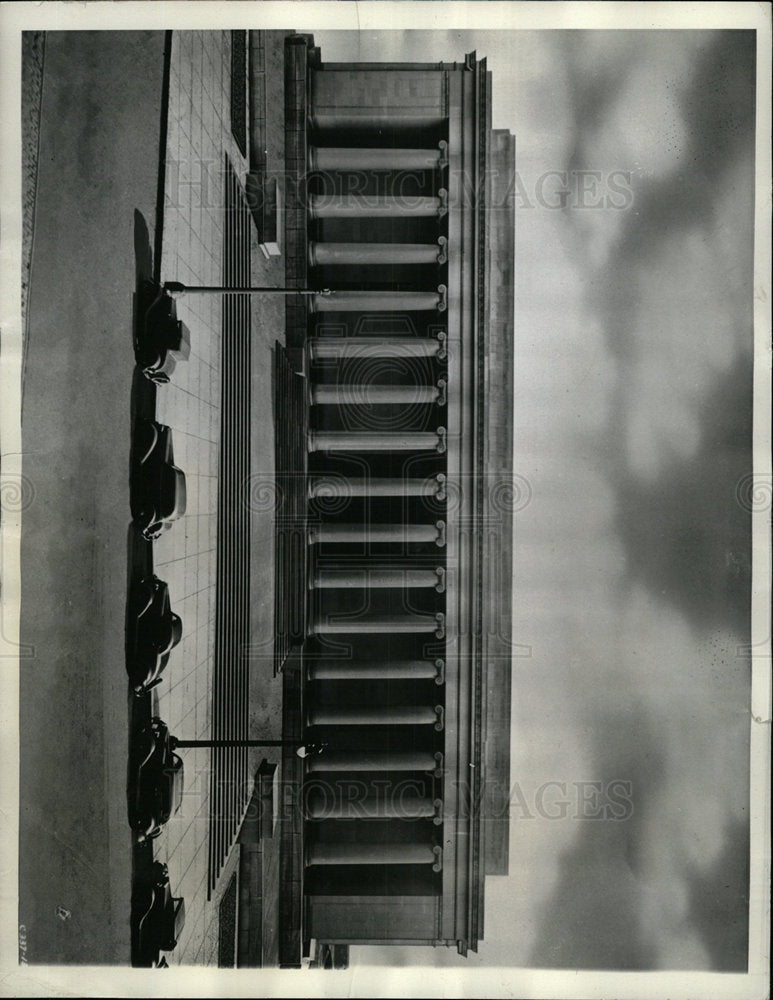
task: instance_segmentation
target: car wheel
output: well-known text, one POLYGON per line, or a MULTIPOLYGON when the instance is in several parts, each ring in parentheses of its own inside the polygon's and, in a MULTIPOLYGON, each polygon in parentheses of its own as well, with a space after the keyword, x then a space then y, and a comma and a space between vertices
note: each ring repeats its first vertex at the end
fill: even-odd
POLYGON ((166 525, 162 522, 156 520, 155 510, 152 514, 141 515, 138 521, 140 525, 143 537, 148 541, 153 541, 160 537, 166 525))
POLYGON ((152 868, 152 873, 153 885, 157 888, 161 889, 169 884, 169 876, 167 864, 159 861, 154 861, 152 868))
POLYGON ((161 682, 163 678, 159 676, 150 681, 151 682, 141 684, 135 692, 137 697, 141 697, 149 692, 161 682))

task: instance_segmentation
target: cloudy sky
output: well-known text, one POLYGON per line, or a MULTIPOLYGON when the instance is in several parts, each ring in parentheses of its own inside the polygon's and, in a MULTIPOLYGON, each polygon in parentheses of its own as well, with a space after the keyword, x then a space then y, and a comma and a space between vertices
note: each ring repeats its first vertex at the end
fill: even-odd
MULTIPOLYGON (((510 876, 488 880, 485 940, 468 964, 613 969, 745 969, 748 871, 749 660, 742 648, 749 640, 750 518, 737 489, 751 469, 754 36, 744 32, 316 32, 324 60, 459 60, 471 49, 488 58, 493 77, 495 127, 509 128, 517 136, 515 468, 531 485, 533 500, 516 518, 516 640, 531 647, 532 656, 514 660, 511 831, 510 876), (577 782, 630 782, 632 811, 622 822, 577 818, 577 782), (548 782, 565 783, 569 805, 563 820, 538 817, 537 791, 548 782)), ((358 949, 354 961, 466 963, 447 951, 358 949)), ((542 804, 556 807, 564 786, 552 785, 542 804)))

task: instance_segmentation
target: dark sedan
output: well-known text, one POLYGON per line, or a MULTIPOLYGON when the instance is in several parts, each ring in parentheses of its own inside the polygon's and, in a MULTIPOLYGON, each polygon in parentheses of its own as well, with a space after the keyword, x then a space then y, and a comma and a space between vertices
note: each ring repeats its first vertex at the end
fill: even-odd
POLYGON ((136 425, 131 462, 131 510, 133 519, 147 540, 155 539, 176 520, 184 515, 186 507, 186 486, 184 473, 174 465, 174 458, 171 428, 152 420, 143 420, 136 425))
POLYGON ((182 634, 182 622, 179 616, 172 612, 167 584, 153 576, 137 582, 130 592, 127 627, 127 648, 126 667, 135 694, 141 696, 160 682, 172 649, 180 642, 182 634))
POLYGON ((185 913, 184 898, 172 896, 167 865, 157 861, 152 866, 149 881, 135 887, 132 909, 133 937, 133 948, 132 965, 142 967, 167 967, 166 959, 159 955, 161 951, 170 952, 175 949, 185 923, 185 913))
POLYGON ((149 723, 134 734, 130 746, 128 785, 127 790, 129 822, 137 837, 138 842, 157 837, 172 815, 179 810, 182 799, 184 774, 182 759, 173 751, 167 726, 155 716, 149 723))

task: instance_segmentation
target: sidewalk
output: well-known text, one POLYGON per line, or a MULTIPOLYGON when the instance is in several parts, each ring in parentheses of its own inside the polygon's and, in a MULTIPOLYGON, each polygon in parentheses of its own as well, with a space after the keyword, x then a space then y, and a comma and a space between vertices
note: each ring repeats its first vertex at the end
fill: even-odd
MULTIPOLYGON (((157 419, 173 428, 176 464, 187 473, 187 512, 155 545, 155 573, 169 584, 174 609, 183 619, 183 642, 173 651, 164 681, 157 689, 158 713, 180 738, 210 738, 215 630, 216 539, 220 418, 222 297, 192 295, 178 299, 178 315, 191 330, 191 357, 176 368, 171 384, 158 388, 157 419)), ((191 285, 220 285, 223 273, 223 207, 225 203, 225 156, 244 185, 247 164, 230 130, 231 32, 174 32, 172 40, 161 278, 191 285)), ((271 379, 273 342, 284 326, 284 301, 254 296, 252 304, 252 475, 241 496, 252 512, 251 735, 281 736, 281 681, 273 681, 273 510, 262 502, 261 485, 273 478, 273 424, 271 379)), ((207 895, 210 795, 210 750, 185 750, 186 790, 181 813, 173 817, 155 844, 155 856, 168 863, 173 892, 186 898, 187 923, 182 938, 167 960, 179 964, 217 962, 218 906, 236 868, 238 849, 233 852, 209 901, 207 895)), ((253 284, 279 284, 283 276, 282 260, 266 261, 258 246, 258 233, 250 227, 253 284)), ((264 754, 252 750, 249 773, 253 774, 264 754)))

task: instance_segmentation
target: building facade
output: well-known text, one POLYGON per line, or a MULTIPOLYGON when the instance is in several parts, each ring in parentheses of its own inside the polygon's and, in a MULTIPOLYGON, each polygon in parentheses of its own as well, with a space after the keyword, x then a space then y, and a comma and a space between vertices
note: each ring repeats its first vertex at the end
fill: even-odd
POLYGON ((485 876, 507 874, 511 656, 513 384, 514 137, 491 127, 491 74, 473 52, 461 64, 326 64, 310 35, 285 38, 285 175, 278 189, 254 176, 253 189, 275 192, 260 205, 282 205, 286 284, 304 294, 288 295, 286 349, 277 346, 277 408, 286 416, 277 424, 277 601, 276 670, 284 675, 284 737, 311 748, 305 760, 286 747, 282 764, 283 809, 280 850, 279 963, 296 967, 315 941, 339 960, 349 944, 453 945, 463 955, 482 938, 485 876))

